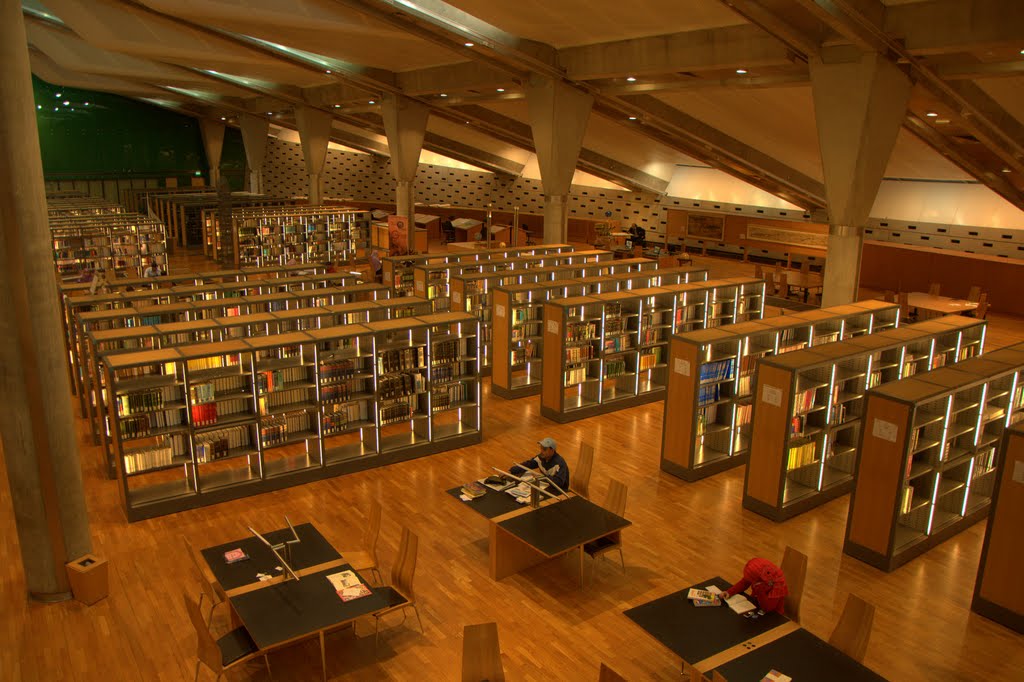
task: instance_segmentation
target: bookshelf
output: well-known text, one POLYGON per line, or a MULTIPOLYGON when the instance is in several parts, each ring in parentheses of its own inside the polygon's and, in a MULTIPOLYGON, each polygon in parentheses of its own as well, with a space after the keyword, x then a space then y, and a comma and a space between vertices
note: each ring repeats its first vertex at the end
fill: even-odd
POLYGON ((165 226, 158 220, 137 214, 118 213, 116 214, 50 218, 50 231, 55 271, 59 279, 78 279, 85 271, 106 270, 109 280, 121 276, 141 277, 149 259, 155 259, 163 269, 167 267, 165 226))
POLYGON ((882 570, 890 572, 988 515, 995 487, 1000 442, 1006 428, 1024 418, 1024 344, 1019 344, 869 390, 857 456, 855 484, 849 510, 844 552, 882 570))
POLYGON ((1024 426, 1018 424, 1007 429, 1000 445, 1000 454, 994 475, 991 517, 985 532, 975 590, 971 606, 972 610, 1017 632, 1024 634, 1024 592, 1021 588, 1019 574, 1022 558, 1019 539, 1021 519, 1024 515, 1024 495, 1021 484, 1021 472, 1024 468, 1024 426))
POLYGON ((355 257, 357 249, 365 245, 370 225, 370 212, 341 207, 323 206, 293 206, 289 207, 245 208, 232 210, 232 239, 238 240, 234 266, 254 266, 283 265, 292 260, 303 263, 345 262, 355 257))
POLYGON ((756 371, 748 463, 744 485, 743 507, 776 521, 785 520, 851 491, 854 467, 866 390, 943 366, 952 365, 982 352, 984 345, 985 321, 965 317, 949 316, 872 334, 761 359, 756 371))
MULTIPOLYGON (((707 281, 707 269, 694 267, 681 267, 578 278, 558 279, 553 281, 495 287, 491 296, 493 313, 492 394, 508 400, 538 394, 541 389, 542 376, 543 336, 541 329, 544 302, 567 297, 645 288, 672 284, 707 281)), ((620 261, 612 261, 607 267, 614 269, 620 261)))
POLYGON ((661 458, 661 469, 690 482, 745 463, 749 448, 752 386, 756 365, 759 359, 898 327, 899 309, 896 304, 869 300, 860 302, 683 333, 672 338, 669 353, 670 371, 666 399, 661 458))
POLYGON ((481 411, 476 319, 467 313, 445 313, 178 347, 116 354, 107 357, 105 369, 112 396, 108 406, 112 446, 117 455, 119 488, 127 519, 134 521, 471 445, 480 441, 481 411))
POLYGON ((731 278, 691 284, 681 284, 550 300, 544 302, 541 402, 541 415, 562 423, 662 399, 668 380, 668 341, 673 333, 722 322, 729 314, 732 321, 760 318, 763 314, 764 282, 750 278, 731 278))
POLYGON ((414 295, 414 268, 420 266, 473 261, 502 260, 523 256, 564 253, 573 251, 574 247, 568 244, 542 244, 538 245, 497 249, 482 249, 471 251, 451 251, 443 253, 409 255, 381 258, 383 281, 394 289, 396 296, 414 295))

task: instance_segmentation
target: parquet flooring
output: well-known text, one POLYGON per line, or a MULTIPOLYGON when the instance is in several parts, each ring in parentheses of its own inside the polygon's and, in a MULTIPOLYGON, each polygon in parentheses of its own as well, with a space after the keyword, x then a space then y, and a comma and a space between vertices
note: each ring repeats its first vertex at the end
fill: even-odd
MULTIPOLYGON (((74 602, 46 606, 26 600, 6 471, 0 469, 0 539, 4 560, 0 570, 0 681, 191 680, 196 642, 181 600, 182 591, 196 592, 197 584, 179 538, 186 536, 201 547, 244 536, 248 525, 264 530, 281 526, 285 513, 295 522, 312 521, 336 547, 356 547, 369 500, 381 499, 384 509, 380 553, 386 570, 394 558, 403 523, 421 538, 415 584, 425 631, 394 615, 375 658, 371 622, 328 636, 328 667, 331 680, 458 680, 463 625, 497 620, 508 680, 596 680, 602 660, 631 680, 680 680, 679 661, 621 614, 626 609, 712 576, 738 577, 744 562, 755 554, 779 560, 787 543, 810 556, 802 624, 827 638, 849 591, 877 605, 875 624, 865 663, 892 680, 1024 680, 1024 638, 969 611, 985 523, 980 523, 888 575, 841 553, 849 498, 841 498, 780 525, 741 509, 742 467, 690 485, 659 470, 663 405, 649 405, 560 426, 539 417, 539 398, 505 401, 485 395, 483 444, 422 459, 129 525, 119 507, 117 483, 103 479, 99 449, 85 444, 86 425, 79 420, 82 462, 95 552, 110 562, 110 597, 90 608, 74 602), (487 524, 443 491, 535 451, 537 439, 553 436, 572 467, 583 439, 597 448, 590 493, 601 501, 612 477, 630 486, 626 514, 635 524, 624 533, 626 574, 613 562, 598 562, 587 590, 577 590, 567 565, 547 564, 497 583, 488 578, 487 524)), ((274 680, 319 680, 319 651, 313 641, 270 655, 274 680)), ((1024 338, 1024 321, 992 315, 989 348, 1024 338)), ((231 679, 266 680, 268 675, 259 661, 232 674, 231 679)), ((718 276, 735 275, 736 263, 715 269, 718 276)), ((214 625, 223 631, 227 619, 221 612, 214 625)))

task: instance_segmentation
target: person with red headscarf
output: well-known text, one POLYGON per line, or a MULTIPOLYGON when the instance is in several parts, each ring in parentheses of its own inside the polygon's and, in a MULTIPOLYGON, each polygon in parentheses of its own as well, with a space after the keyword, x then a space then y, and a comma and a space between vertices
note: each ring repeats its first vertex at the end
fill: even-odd
POLYGON ((785 598, 788 594, 788 589, 783 572, 779 567, 767 560, 756 556, 745 564, 742 579, 731 587, 725 593, 727 597, 743 592, 749 588, 752 599, 758 608, 766 612, 774 611, 784 615, 784 604, 785 598))

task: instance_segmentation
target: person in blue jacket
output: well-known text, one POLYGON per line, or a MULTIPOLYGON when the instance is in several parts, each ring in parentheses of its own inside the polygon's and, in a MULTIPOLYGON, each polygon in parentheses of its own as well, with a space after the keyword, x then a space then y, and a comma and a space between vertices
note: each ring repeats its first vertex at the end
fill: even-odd
POLYGON ((568 491, 569 485, 569 469, 565 460, 556 450, 556 441, 551 438, 545 438, 538 442, 542 449, 535 457, 528 459, 520 464, 512 467, 510 473, 520 477, 527 469, 537 471, 540 475, 548 477, 559 488, 563 491, 568 491))

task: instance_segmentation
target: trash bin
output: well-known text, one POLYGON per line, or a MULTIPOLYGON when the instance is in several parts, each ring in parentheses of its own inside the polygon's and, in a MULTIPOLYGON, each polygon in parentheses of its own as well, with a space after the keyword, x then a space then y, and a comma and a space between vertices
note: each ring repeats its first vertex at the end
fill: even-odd
POLYGON ((108 596, 108 568, 107 561, 90 554, 86 554, 66 564, 70 586, 75 599, 87 605, 91 605, 108 596))

